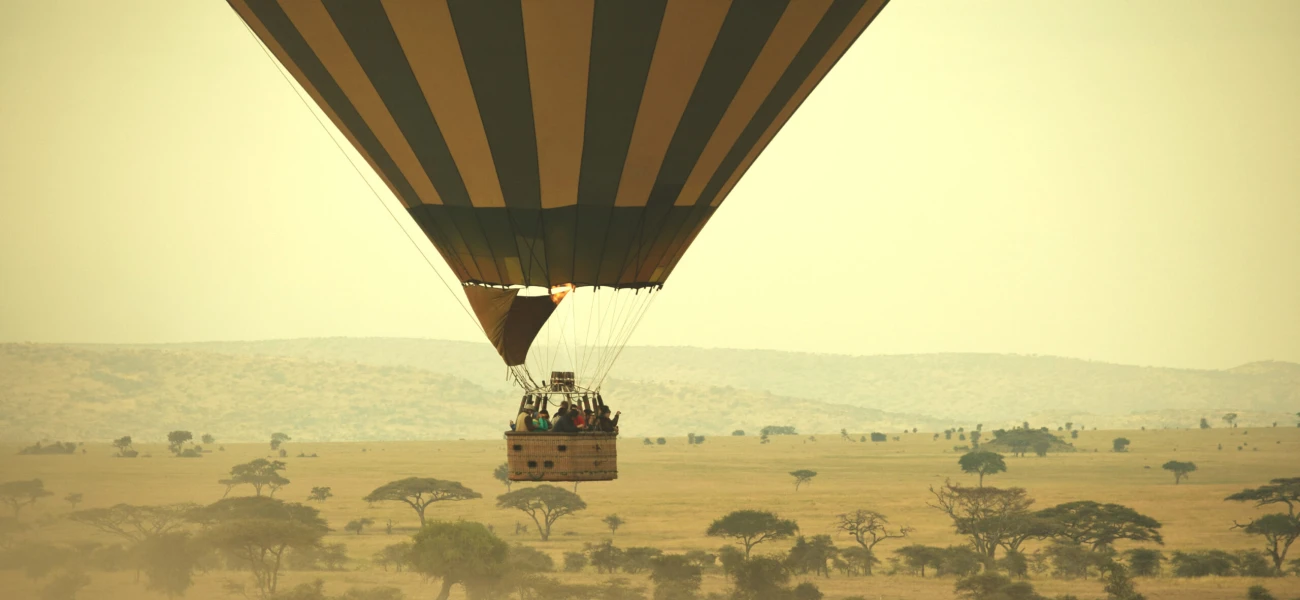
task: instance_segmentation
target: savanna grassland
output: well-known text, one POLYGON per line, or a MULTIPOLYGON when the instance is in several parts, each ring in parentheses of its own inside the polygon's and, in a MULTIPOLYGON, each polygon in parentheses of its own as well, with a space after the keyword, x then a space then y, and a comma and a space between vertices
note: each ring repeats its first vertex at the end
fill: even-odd
MULTIPOLYGON (((673 437, 660 447, 631 437, 620 440, 620 477, 614 482, 580 484, 577 491, 589 508, 556 522, 551 540, 543 542, 523 512, 495 508, 495 497, 507 490, 491 473, 505 459, 503 441, 285 443, 288 483, 275 498, 304 503, 312 487, 330 486, 334 497, 315 504, 332 529, 325 542, 346 544, 349 559, 340 571, 285 571, 280 589, 321 578, 328 593, 339 594, 350 587, 396 586, 409 598, 433 598, 439 588, 414 573, 385 571, 371 559, 383 547, 408 539, 419 524, 414 511, 402 503, 386 502, 369 505, 362 498, 386 482, 408 477, 429 477, 457 481, 482 494, 482 499, 433 504, 428 519, 482 521, 510 544, 525 544, 550 554, 559 566, 562 555, 611 538, 618 547, 649 546, 668 552, 715 550, 727 541, 704 535, 711 521, 734 509, 770 510, 797 522, 802 535, 832 534, 835 515, 862 508, 887 514, 892 524, 916 528, 908 540, 888 540, 875 549, 882 562, 872 577, 802 575, 797 580, 814 581, 829 600, 847 597, 931 600, 955 598, 953 577, 886 575, 893 550, 911 543, 944 546, 964 543, 947 516, 928 506, 930 488, 948 479, 975 486, 975 477, 959 471, 957 440, 933 439, 933 433, 892 433, 888 443, 848 442, 835 435, 775 436, 765 445, 752 433, 745 437, 713 436, 698 446, 673 437), (789 471, 812 469, 819 475, 796 491, 789 471), (343 531, 344 524, 363 517, 376 522, 359 535, 343 531), (616 513, 626 522, 613 536, 600 519, 616 513), (529 525, 528 534, 515 534, 517 522, 529 525), (396 524, 391 534, 384 532, 388 518, 396 524)), ((1261 540, 1231 527, 1263 513, 1250 504, 1223 501, 1227 495, 1279 478, 1300 476, 1300 427, 1204 429, 1200 430, 1084 431, 1073 441, 1078 452, 1006 458, 1008 471, 987 477, 986 486, 1026 488, 1039 509, 1076 499, 1122 504, 1161 521, 1165 553, 1207 549, 1238 550, 1263 548, 1261 540), (1170 460, 1195 462, 1199 469, 1178 486, 1161 465, 1170 460), (1122 436, 1133 441, 1127 453, 1110 452, 1111 439, 1122 436)), ((226 488, 218 483, 234 465, 258 458, 279 458, 266 444, 231 444, 195 459, 172 458, 164 445, 136 444, 136 449, 153 458, 117 459, 109 444, 89 443, 71 455, 17 455, 18 446, 0 447, 0 481, 40 478, 53 494, 22 510, 21 520, 31 527, 17 537, 53 543, 113 542, 112 538, 65 518, 72 508, 61 499, 70 492, 85 495, 80 509, 118 504, 211 503, 221 498, 226 488)), ((1300 577, 1264 578, 1229 577, 1177 578, 1167 576, 1135 578, 1139 591, 1151 600, 1224 600, 1245 598, 1248 586, 1263 584, 1278 598, 1300 597, 1300 577)), ((165 597, 145 589, 129 569, 116 572, 89 571, 91 582, 77 597, 107 600, 165 597)), ((1106 597, 1097 578, 1062 580, 1037 572, 1028 579, 1046 597, 1069 593, 1085 599, 1106 597)), ((186 599, 229 598, 224 581, 249 581, 249 573, 217 570, 197 574, 186 599)), ((42 581, 29 579, 19 570, 0 570, 0 598, 22 600, 38 598, 42 581)), ((551 577, 594 582, 621 576, 651 592, 646 574, 597 575, 589 566, 580 574, 556 572, 551 577)), ((706 572, 702 591, 724 591, 731 585, 718 569, 706 572)), ((755 554, 785 553, 793 543, 788 539, 758 544, 755 554)), ((840 549, 854 545, 849 536, 836 535, 840 549)), ((242 486, 230 494, 251 495, 253 489, 242 486)), ((464 597, 459 585, 451 597, 464 597)))

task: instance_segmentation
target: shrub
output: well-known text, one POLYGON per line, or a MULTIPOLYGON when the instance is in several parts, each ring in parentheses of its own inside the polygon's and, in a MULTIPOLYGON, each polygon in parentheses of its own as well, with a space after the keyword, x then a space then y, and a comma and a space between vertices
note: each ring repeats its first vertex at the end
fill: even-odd
POLYGON ((886 434, 877 432, 872 432, 870 436, 872 442, 885 442, 888 438, 886 434))
POLYGON ((1254 585, 1249 588, 1247 592, 1247 600, 1276 600, 1274 596, 1263 586, 1259 585, 1254 585))
POLYGON ((582 571, 588 564, 588 560, 585 554, 578 552, 565 552, 563 556, 564 564, 563 568, 565 572, 569 572, 573 573, 582 571))
POLYGON ((665 445, 667 440, 663 437, 658 437, 656 440, 656 444, 661 445, 665 445))

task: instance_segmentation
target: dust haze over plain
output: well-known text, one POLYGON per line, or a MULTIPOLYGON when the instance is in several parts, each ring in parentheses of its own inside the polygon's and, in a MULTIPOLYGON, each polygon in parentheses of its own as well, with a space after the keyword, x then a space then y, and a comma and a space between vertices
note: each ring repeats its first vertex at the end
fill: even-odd
MULTIPOLYGON (((967 5, 914 1, 892 2, 761 156, 699 238, 632 339, 631 344, 773 349, 867 355, 944 352, 1047 354, 1133 364, 1222 369, 1262 359, 1300 360, 1300 110, 1300 5, 1287 1, 1237 3, 1230 11, 1213 2, 988 2, 967 5)), ((0 232, 0 341, 141 343, 344 336, 388 336, 480 341, 482 337, 224 2, 11 2, 0 7, 0 232)), ((425 255, 452 281, 442 259, 411 225, 425 255)), ((381 200, 410 222, 382 183, 381 200)))

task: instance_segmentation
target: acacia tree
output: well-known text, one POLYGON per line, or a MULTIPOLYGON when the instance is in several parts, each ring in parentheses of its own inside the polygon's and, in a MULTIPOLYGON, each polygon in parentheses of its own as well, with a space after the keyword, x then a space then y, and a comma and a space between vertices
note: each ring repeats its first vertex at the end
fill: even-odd
POLYGON ((987 451, 973 451, 965 454, 959 458, 959 466, 963 472, 979 475, 979 486, 981 487, 984 476, 1005 472, 1007 468, 1003 456, 995 452, 987 451))
POLYGON ((1112 442, 1112 448, 1114 452, 1127 452, 1128 447, 1131 443, 1130 440, 1124 437, 1114 438, 1112 442))
POLYGON ((412 477, 387 483, 374 490, 362 500, 370 503, 384 501, 397 501, 406 503, 416 512, 423 528, 426 522, 425 513, 428 506, 436 502, 468 500, 482 498, 480 494, 464 486, 459 482, 427 478, 412 477))
POLYGON ((270 444, 271 449, 275 450, 279 449, 282 443, 286 441, 291 441, 291 437, 286 434, 280 432, 272 433, 270 444))
POLYGON ((1124 506, 1116 504, 1101 504, 1091 501, 1077 501, 1057 505, 1037 512, 1038 517, 1052 520, 1060 525, 1054 536, 1066 539, 1074 543, 1088 546, 1095 552, 1109 549, 1116 540, 1147 541, 1163 544, 1159 529, 1163 526, 1157 520, 1124 506))
POLYGON ((1042 535, 1044 531, 1037 527, 1027 527, 1031 522, 1029 508, 1034 502, 1023 488, 966 487, 946 482, 939 490, 931 486, 930 490, 936 501, 928 505, 946 514, 952 519, 956 533, 968 536, 975 551, 993 560, 999 546, 1017 546, 1026 539, 1042 535))
POLYGON ((1297 509, 1300 504, 1300 478, 1281 478, 1270 480, 1269 484, 1251 489, 1247 489, 1227 497, 1225 501, 1252 502, 1258 507, 1277 505, 1286 505, 1287 513, 1273 513, 1255 519, 1245 524, 1234 522, 1234 528, 1241 528, 1246 534, 1262 536, 1265 542, 1265 549, 1273 560, 1276 573, 1282 576, 1284 562, 1289 548, 1300 536, 1300 515, 1297 515, 1297 509))
POLYGON ((1170 471, 1174 474, 1176 486, 1178 484, 1192 472, 1196 471, 1197 467, 1194 463, 1190 462, 1175 461, 1171 460, 1162 465, 1162 469, 1170 471))
POLYGON ((190 533, 181 531, 172 531, 145 539, 133 552, 140 560, 141 566, 148 579, 147 589, 162 592, 171 600, 183 595, 192 584, 192 576, 199 560, 200 552, 191 541, 190 533))
POLYGON ((508 545, 481 524, 473 522, 434 522, 425 525, 414 537, 414 542, 405 558, 412 569, 428 577, 443 580, 436 600, 447 600, 453 585, 459 584, 466 588, 467 595, 472 598, 478 596, 478 588, 490 587, 505 574, 508 552, 508 545))
POLYGON ((113 446, 118 450, 117 455, 119 457, 133 458, 139 455, 132 447, 133 441, 131 436, 124 436, 113 441, 113 446))
POLYGON ((9 506, 13 511, 14 519, 18 518, 23 507, 33 505, 41 498, 53 495, 53 493, 45 489, 42 479, 11 481, 0 484, 0 501, 9 506))
POLYGON ((612 514, 603 518, 602 521, 610 530, 612 535, 616 534, 617 529, 625 523, 623 519, 616 514, 612 514))
POLYGON ((355 533, 356 535, 360 535, 365 527, 373 525, 374 521, 369 518, 361 518, 363 519, 351 520, 345 526, 345 531, 349 531, 355 533))
POLYGON ((92 527, 106 533, 120 537, 132 543, 140 543, 150 538, 178 531, 184 526, 192 511, 198 508, 198 505, 190 503, 150 506, 136 506, 125 504, 119 504, 106 508, 92 508, 74 512, 67 516, 70 520, 92 527))
POLYGON ((325 502, 328 498, 333 497, 331 487, 325 486, 312 488, 307 500, 312 501, 325 502))
POLYGON ((192 441, 193 437, 192 433, 188 431, 177 430, 168 433, 168 447, 171 452, 176 455, 181 455, 184 444, 192 441))
POLYGON ((803 484, 810 482, 813 478, 817 476, 817 472, 815 471, 805 469, 801 469, 788 473, 795 478, 795 490, 798 491, 799 487, 803 484))
POLYGON ((730 513, 712 522, 705 534, 712 537, 733 538, 739 540, 744 547, 744 556, 748 560, 753 546, 764 541, 787 538, 795 534, 799 530, 796 521, 780 518, 772 512, 752 510, 738 510, 730 513))
POLYGON ((651 570, 649 578, 655 585, 654 600, 685 599, 692 599, 697 597, 702 580, 702 569, 685 555, 673 554, 667 554, 650 558, 651 570))
MULTIPOLYGON (((888 539, 899 539, 906 538, 914 529, 904 525, 891 533, 887 517, 879 512, 871 510, 860 509, 853 512, 838 515, 834 524, 835 530, 851 535, 860 546, 867 551, 869 556, 874 556, 874 546, 888 539)), ((872 561, 867 559, 864 563, 864 575, 872 575, 872 561)))
POLYGON ((1222 416, 1222 420, 1230 427, 1236 427, 1235 423, 1238 417, 1237 413, 1227 413, 1222 416))
POLYGON ((214 444, 216 440, 215 437, 210 434, 205 433, 201 436, 201 440, 203 444, 208 445, 214 444))
POLYGON ((77 504, 81 503, 84 499, 84 495, 81 493, 70 493, 65 496, 64 500, 70 504, 73 510, 77 509, 76 508, 77 504))
POLYGON ((511 491, 513 481, 509 478, 510 472, 508 463, 503 463, 493 470, 493 477, 504 484, 507 488, 507 492, 511 491))
POLYGON ((231 477, 217 481, 227 487, 223 499, 232 488, 241 485, 250 485, 254 487, 256 496, 261 496, 261 492, 265 488, 269 490, 268 496, 273 497, 275 491, 291 482, 278 473, 288 466, 282 461, 270 461, 264 458, 260 458, 243 464, 233 466, 230 471, 231 477))
POLYGON ((497 497, 497 507, 503 509, 517 509, 529 515, 536 525, 542 541, 548 541, 553 523, 560 518, 586 509, 587 505, 577 494, 548 484, 506 493, 497 497))
POLYGON ((275 593, 285 551, 291 548, 297 551, 317 548, 329 529, 315 508, 300 503, 286 503, 278 499, 257 496, 249 497, 226 498, 190 513, 191 520, 206 527, 200 537, 203 543, 227 553, 250 570, 262 595, 270 596, 275 593))

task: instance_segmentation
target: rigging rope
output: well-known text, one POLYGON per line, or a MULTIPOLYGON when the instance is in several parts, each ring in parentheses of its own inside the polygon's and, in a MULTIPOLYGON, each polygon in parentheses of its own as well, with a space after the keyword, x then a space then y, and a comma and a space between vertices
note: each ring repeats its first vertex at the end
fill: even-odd
POLYGON ((316 112, 290 76, 285 71, 283 67, 257 35, 232 7, 233 13, 291 89, 345 158, 372 193, 376 201, 381 205, 435 274, 443 285, 452 295, 473 324, 480 332, 484 332, 482 325, 461 299, 459 294, 449 285, 436 266, 383 199, 369 179, 364 174, 355 161, 316 112))

